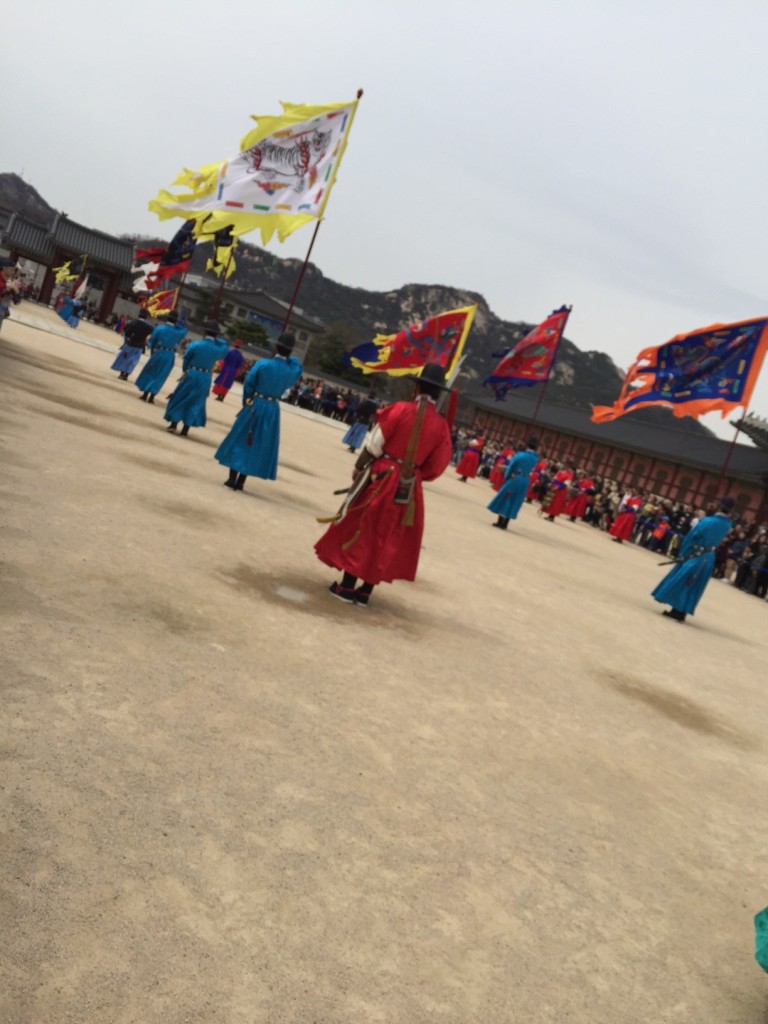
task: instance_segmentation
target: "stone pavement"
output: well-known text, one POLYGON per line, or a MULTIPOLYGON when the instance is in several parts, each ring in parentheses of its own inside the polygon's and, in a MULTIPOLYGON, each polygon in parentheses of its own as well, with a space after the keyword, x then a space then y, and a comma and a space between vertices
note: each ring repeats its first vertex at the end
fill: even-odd
POLYGON ((763 1022, 768 982, 753 960, 752 915, 767 903, 766 603, 713 583, 690 625, 669 622, 648 595, 661 573, 655 557, 579 524, 543 522, 528 505, 506 534, 490 528, 487 483, 460 484, 452 470, 428 488, 425 545, 418 582, 379 588, 368 610, 342 605, 326 593, 333 575, 314 558, 315 518, 333 511, 354 461, 327 422, 284 407, 280 479, 231 493, 213 454, 240 402, 209 403, 210 424, 186 440, 163 431, 162 406, 148 407, 108 369, 116 342, 97 328, 84 332, 98 347, 47 329, 50 312, 21 305, 0 332, 2 690, 0 851, 2 860, 0 1018, 5 1024, 255 1024, 412 1024, 763 1022))

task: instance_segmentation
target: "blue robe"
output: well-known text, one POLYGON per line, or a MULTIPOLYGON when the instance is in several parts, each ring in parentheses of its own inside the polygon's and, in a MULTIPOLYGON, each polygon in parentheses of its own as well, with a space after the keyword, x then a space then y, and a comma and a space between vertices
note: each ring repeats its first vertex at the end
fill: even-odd
POLYGON ((157 394, 163 386, 174 366, 175 354, 179 345, 188 332, 183 326, 166 323, 155 327, 147 342, 147 346, 152 354, 134 383, 141 393, 148 392, 153 395, 157 394))
POLYGON ((191 343, 185 351, 182 364, 184 375, 168 402, 164 414, 164 419, 172 423, 181 422, 188 427, 202 427, 206 425, 206 403, 210 388, 213 369, 216 363, 225 356, 229 344, 222 338, 206 338, 191 343))
POLYGON ((65 299, 57 313, 68 325, 74 328, 78 326, 85 307, 81 301, 68 296, 65 299))
POLYGON ((487 507, 492 512, 504 518, 511 520, 516 519, 527 493, 531 473, 539 461, 539 456, 535 451, 525 450, 514 455, 507 466, 504 477, 504 483, 487 507))
POLYGON ((294 357, 274 356, 255 363, 246 377, 243 387, 244 406, 236 418, 230 431, 217 450, 215 457, 220 463, 241 474, 272 480, 276 479, 280 431, 279 397, 301 377, 302 364, 294 357))
POLYGON ((364 422, 355 422, 349 428, 342 439, 342 442, 352 448, 359 448, 365 439, 370 428, 368 423, 364 422))
POLYGON ((128 373, 132 372, 139 360, 142 353, 142 348, 129 345, 126 342, 119 350, 113 363, 110 369, 124 373, 128 373))
POLYGON ((658 602, 670 605, 673 609, 686 614, 693 614, 702 595, 712 575, 715 563, 715 550, 732 528, 732 521, 724 513, 703 518, 684 538, 678 552, 678 562, 652 592, 652 597, 658 602))

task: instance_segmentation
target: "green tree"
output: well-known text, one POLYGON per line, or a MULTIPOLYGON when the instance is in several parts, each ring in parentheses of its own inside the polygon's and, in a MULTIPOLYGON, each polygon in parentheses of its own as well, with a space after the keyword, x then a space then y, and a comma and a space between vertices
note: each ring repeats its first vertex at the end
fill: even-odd
POLYGON ((248 319, 235 319, 228 327, 226 332, 229 339, 239 339, 244 342, 263 348, 269 347, 269 339, 266 331, 262 324, 248 319))
POLYGON ((312 342, 308 364, 308 369, 313 369, 350 382, 361 387, 382 391, 386 389, 390 379, 383 374, 367 375, 347 364, 345 357, 348 350, 360 343, 359 336, 349 324, 343 321, 338 321, 329 325, 327 333, 312 342))

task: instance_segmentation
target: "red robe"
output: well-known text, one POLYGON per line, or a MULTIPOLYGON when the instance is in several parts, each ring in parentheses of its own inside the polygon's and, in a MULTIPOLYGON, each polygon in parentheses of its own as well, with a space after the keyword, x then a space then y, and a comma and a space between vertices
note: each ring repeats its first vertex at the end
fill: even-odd
POLYGON ((465 451, 461 459, 456 468, 456 473, 460 476, 474 479, 476 477, 480 462, 480 452, 478 448, 474 447, 468 447, 465 451))
POLYGON ((636 515, 643 503, 643 499, 639 497, 634 497, 629 499, 625 502, 623 510, 619 513, 608 531, 612 536, 622 540, 631 540, 631 538, 636 519, 636 515))
POLYGON ((356 500, 340 523, 331 525, 314 547, 319 559, 328 565, 351 574, 369 583, 391 582, 396 579, 415 580, 424 524, 424 507, 422 482, 438 478, 450 463, 452 448, 449 426, 432 403, 428 401, 415 458, 415 481, 412 506, 395 504, 393 500, 400 480, 401 466, 397 460, 404 459, 417 411, 417 402, 398 402, 378 412, 376 420, 385 438, 384 453, 371 464, 371 482, 356 500))
POLYGON ((537 497, 537 490, 542 471, 547 468, 548 463, 544 460, 541 460, 535 467, 531 475, 528 490, 526 496, 526 500, 532 500, 537 497))
POLYGON ((572 497, 567 503, 564 510, 564 514, 570 517, 579 519, 583 518, 586 512, 588 505, 589 496, 587 492, 596 488, 593 480, 585 478, 581 478, 575 485, 581 492, 577 495, 572 497))
POLYGON ((489 479, 494 491, 498 492, 503 484, 504 480, 504 474, 508 463, 515 454, 514 449, 506 448, 502 452, 496 459, 490 474, 489 479))
POLYGON ((542 510, 549 516, 556 517, 563 512, 568 498, 568 486, 573 479, 573 472, 570 470, 559 470, 553 478, 554 490, 546 506, 542 506, 542 510))

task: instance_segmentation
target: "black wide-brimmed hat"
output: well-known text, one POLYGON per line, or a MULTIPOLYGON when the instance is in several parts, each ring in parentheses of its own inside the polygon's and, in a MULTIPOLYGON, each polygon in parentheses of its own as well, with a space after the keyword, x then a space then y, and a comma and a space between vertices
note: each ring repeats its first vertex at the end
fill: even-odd
POLYGON ((277 339, 276 344, 277 349, 286 354, 290 354, 294 349, 296 342, 295 335, 290 331, 283 331, 277 339))
POLYGON ((446 384, 446 369, 436 364, 425 364, 420 375, 411 374, 406 375, 405 378, 419 383, 427 384, 434 388, 449 391, 452 389, 446 384))

